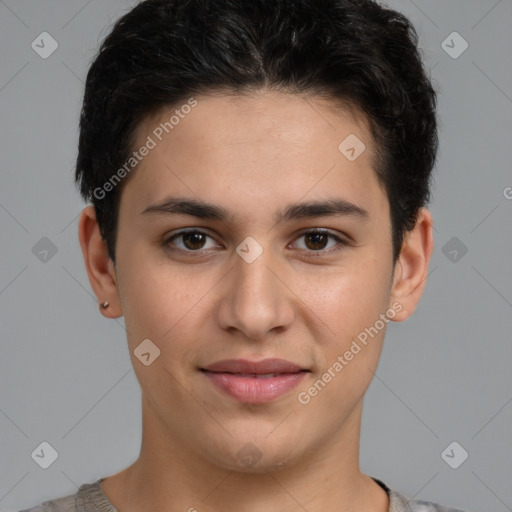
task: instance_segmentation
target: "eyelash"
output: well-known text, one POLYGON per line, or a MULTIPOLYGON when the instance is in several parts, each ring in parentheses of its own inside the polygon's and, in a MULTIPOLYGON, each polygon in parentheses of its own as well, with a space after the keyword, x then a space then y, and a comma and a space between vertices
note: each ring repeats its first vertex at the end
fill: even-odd
MULTIPOLYGON (((304 231, 299 234, 295 240, 297 240, 309 234, 319 234, 326 235, 338 243, 338 247, 329 249, 309 250, 305 250, 308 254, 305 255, 306 258, 316 258, 322 256, 328 255, 341 250, 349 244, 338 236, 327 230, 315 228, 304 231)), ((174 252, 181 252, 194 257, 198 257, 203 256, 205 251, 201 250, 187 250, 171 247, 171 242, 178 238, 187 234, 200 234, 213 239, 213 237, 207 233, 198 229, 189 229, 191 230, 180 231, 163 240, 162 245, 167 249, 174 252)))

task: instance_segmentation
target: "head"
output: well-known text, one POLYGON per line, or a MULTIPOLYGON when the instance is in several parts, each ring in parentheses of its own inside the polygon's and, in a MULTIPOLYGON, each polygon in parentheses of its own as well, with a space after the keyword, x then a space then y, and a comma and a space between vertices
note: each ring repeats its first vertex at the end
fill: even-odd
POLYGON ((106 316, 125 316, 130 352, 156 437, 165 428, 199 457, 231 468, 240 466, 239 452, 247 442, 261 450, 263 467, 287 465, 340 432, 357 431, 362 399, 376 367, 388 321, 404 321, 414 310, 423 290, 432 246, 432 219, 426 208, 437 149, 436 96, 421 62, 416 32, 405 16, 369 0, 326 0, 318 4, 304 0, 237 2, 229 0, 145 0, 121 18, 104 41, 88 73, 81 117, 76 179, 83 197, 93 203, 80 219, 80 237, 89 277, 99 300, 112 303, 106 316), (300 365, 304 376, 294 391, 267 403, 244 402, 225 394, 205 376, 205 368, 218 360, 282 358, 300 365), (146 338, 161 352, 151 365, 143 365, 134 352, 146 338), (269 437, 280 418, 293 409, 293 417, 269 437), (208 403, 208 415, 196 402, 208 403))

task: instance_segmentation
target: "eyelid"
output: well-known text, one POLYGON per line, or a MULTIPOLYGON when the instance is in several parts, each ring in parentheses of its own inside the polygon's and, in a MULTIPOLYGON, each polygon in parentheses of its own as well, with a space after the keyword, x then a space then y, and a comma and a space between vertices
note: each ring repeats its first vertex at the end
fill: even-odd
POLYGON ((186 250, 174 247, 170 248, 171 243, 173 240, 189 233, 198 233, 210 238, 220 245, 216 239, 207 231, 203 228, 184 228, 172 233, 168 236, 165 236, 161 244, 163 246, 173 251, 180 252, 188 254, 192 254, 200 255, 212 249, 200 249, 196 251, 190 250, 186 250))
MULTIPOLYGON (((312 233, 320 233, 330 237, 336 241, 338 245, 337 247, 328 249, 310 250, 300 249, 308 254, 306 257, 315 257, 329 255, 342 249, 350 243, 342 236, 326 228, 320 228, 310 227, 300 231, 295 235, 292 243, 296 241, 303 236, 312 233)), ((185 228, 166 236, 162 242, 162 246, 169 248, 170 242, 179 237, 188 233, 198 233, 206 236, 214 240, 218 243, 213 236, 206 231, 205 228, 195 228, 185 228)), ((202 255, 212 249, 200 249, 196 251, 192 250, 186 250, 178 248, 170 248, 170 250, 185 253, 191 255, 202 255)))
POLYGON ((321 249, 316 251, 312 250, 306 250, 302 249, 302 251, 306 253, 305 258, 312 258, 330 255, 338 251, 342 250, 345 246, 349 245, 349 242, 337 233, 330 230, 326 228, 318 228, 312 227, 300 231, 294 238, 294 242, 303 236, 312 233, 320 233, 330 237, 337 242, 337 246, 333 248, 327 249, 321 249))

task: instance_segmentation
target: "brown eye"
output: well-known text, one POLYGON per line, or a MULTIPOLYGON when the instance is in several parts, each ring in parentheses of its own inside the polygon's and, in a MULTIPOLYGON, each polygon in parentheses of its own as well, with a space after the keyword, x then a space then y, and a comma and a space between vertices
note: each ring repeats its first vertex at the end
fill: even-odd
POLYGON ((193 232, 189 233, 182 234, 182 239, 185 246, 189 249, 194 250, 201 249, 205 242, 206 237, 202 234, 197 232, 193 232))
POLYGON ((329 235, 321 232, 310 232, 305 235, 306 245, 309 249, 315 250, 319 250, 324 249, 326 244, 327 244, 329 239, 329 235))
POLYGON ((175 234, 167 239, 164 243, 165 246, 173 246, 180 250, 187 252, 197 252, 203 249, 208 249, 216 247, 215 242, 208 247, 206 245, 208 239, 212 239, 212 237, 202 231, 194 230, 189 231, 183 231, 175 234))
POLYGON ((328 231, 323 230, 314 229, 302 233, 297 239, 297 241, 304 239, 303 244, 298 244, 298 248, 303 250, 307 253, 313 253, 317 252, 319 256, 330 253, 343 248, 347 244, 338 236, 328 231))

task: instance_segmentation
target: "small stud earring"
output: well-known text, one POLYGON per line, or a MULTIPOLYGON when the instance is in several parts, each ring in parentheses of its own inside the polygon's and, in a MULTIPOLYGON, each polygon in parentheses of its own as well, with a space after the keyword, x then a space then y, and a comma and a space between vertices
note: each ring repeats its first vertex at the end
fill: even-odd
POLYGON ((104 310, 105 309, 109 306, 109 302, 106 301, 102 303, 101 306, 104 310))

